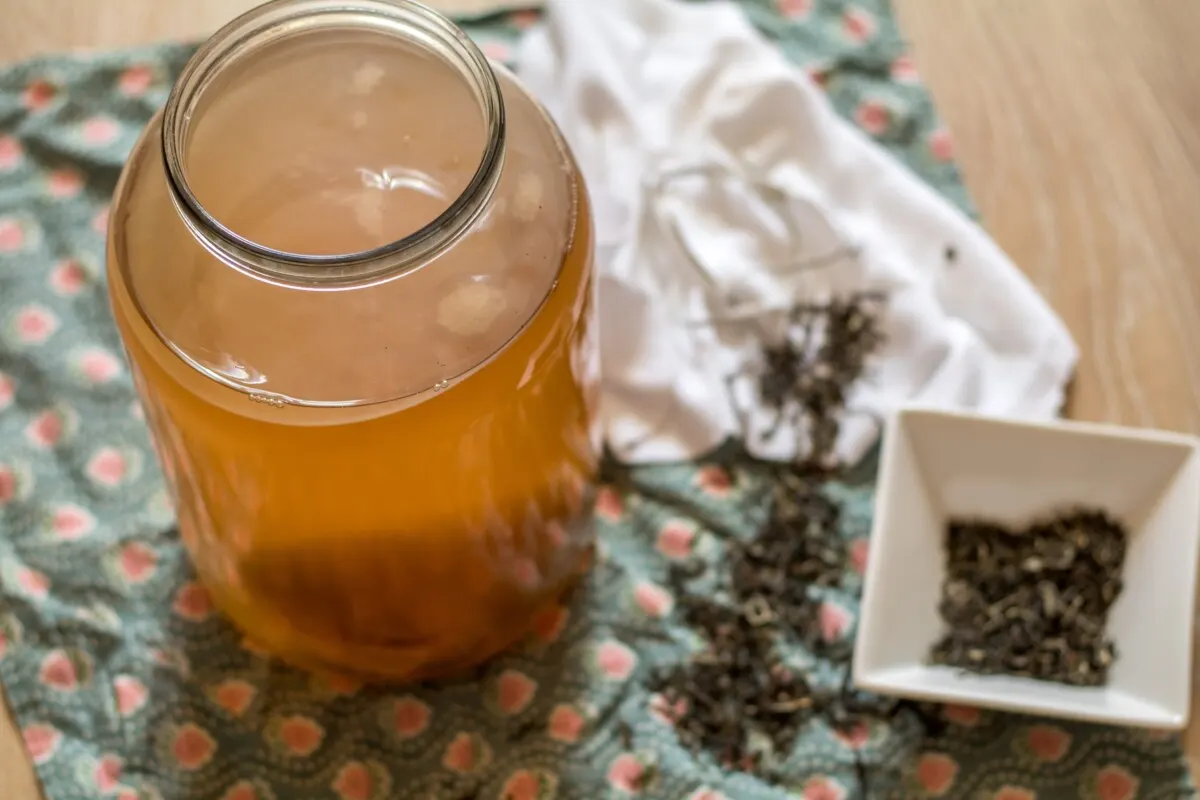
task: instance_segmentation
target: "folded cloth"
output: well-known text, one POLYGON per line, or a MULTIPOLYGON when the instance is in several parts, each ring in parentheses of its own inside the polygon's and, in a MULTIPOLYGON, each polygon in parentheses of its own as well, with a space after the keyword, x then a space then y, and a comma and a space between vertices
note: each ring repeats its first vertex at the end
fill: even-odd
MULTIPOLYGON (((853 410, 865 412, 846 423, 836 451, 842 459, 854 463, 875 440, 875 418, 907 401, 1019 417, 1056 416, 1078 354, 1067 329, 1016 267, 976 225, 835 112, 817 85, 752 28, 740 8, 728 2, 687 4, 673 0, 550 0, 546 26, 528 34, 518 55, 519 73, 562 127, 589 183, 598 231, 605 431, 619 454, 630 461, 697 456, 732 434, 746 434, 758 455, 789 458, 805 445, 803 433, 778 421, 746 383, 754 374, 763 336, 778 336, 790 305, 835 294, 865 290, 887 293, 886 341, 871 379, 849 399, 853 410)), ((886 127, 887 105, 859 108, 866 127, 886 127)))

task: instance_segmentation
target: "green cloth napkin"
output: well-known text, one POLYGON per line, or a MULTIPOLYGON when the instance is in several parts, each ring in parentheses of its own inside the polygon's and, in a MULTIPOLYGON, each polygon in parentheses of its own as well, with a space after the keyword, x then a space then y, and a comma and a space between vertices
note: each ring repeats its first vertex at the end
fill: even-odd
MULTIPOLYGON (((713 462, 645 467, 633 476, 655 494, 606 492, 597 516, 603 556, 587 586, 527 644, 489 664, 471 681, 386 691, 294 671, 249 648, 210 605, 183 552, 108 310, 103 283, 103 240, 109 195, 135 136, 161 102, 192 48, 170 45, 118 53, 37 59, 0 72, 0 676, 48 797, 191 800, 413 799, 658 798, 701 800, 839 799, 864 795, 854 763, 866 765, 870 797, 1117 800, 1193 795, 1177 736, 1016 717, 964 708, 938 709, 945 730, 929 734, 911 713, 837 732, 818 718, 806 724, 784 768, 783 786, 717 770, 710 758, 681 748, 663 704, 645 686, 653 668, 685 659, 689 640, 665 587, 668 564, 686 554, 721 561, 722 540, 661 498, 680 498, 749 535, 757 477, 713 462)), ((967 204, 950 148, 884 1, 744 0, 745 10, 763 31, 825 86, 834 105, 953 201, 967 204)), ((848 591, 824 597, 823 629, 829 638, 852 638, 860 577, 867 555, 874 466, 868 465, 828 489, 844 507, 842 533, 849 542, 848 591)), ((492 57, 506 59, 533 11, 463 22, 492 57)), ((840 684, 845 666, 810 657, 812 681, 826 687, 840 684)))

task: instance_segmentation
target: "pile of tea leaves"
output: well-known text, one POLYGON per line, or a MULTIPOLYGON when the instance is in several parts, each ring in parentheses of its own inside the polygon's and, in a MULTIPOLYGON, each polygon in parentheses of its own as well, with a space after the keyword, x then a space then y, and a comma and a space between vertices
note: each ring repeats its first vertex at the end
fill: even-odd
POLYGON ((691 590, 689 583, 695 573, 682 566, 673 570, 669 580, 685 622, 700 635, 703 645, 689 660, 662 671, 652 679, 650 688, 663 696, 668 707, 688 709, 675 726, 684 745, 711 753, 722 767, 768 776, 771 762, 788 754, 802 726, 814 713, 822 713, 836 697, 822 696, 787 658, 791 645, 801 645, 811 653, 830 654, 831 646, 823 640, 818 619, 819 599, 814 587, 840 587, 845 570, 846 549, 838 533, 839 507, 821 492, 819 482, 790 468, 774 466, 770 517, 751 541, 729 541, 726 556, 728 573, 718 577, 723 590, 716 596, 691 590))
POLYGON ((744 439, 722 466, 762 489, 763 520, 751 538, 740 537, 698 508, 679 509, 722 538, 725 550, 718 569, 699 562, 673 567, 669 578, 679 612, 702 644, 685 660, 656 671, 649 688, 663 697, 668 708, 686 709, 674 720, 680 742, 697 753, 707 753, 722 767, 773 780, 806 724, 818 716, 837 731, 848 730, 866 715, 892 713, 897 704, 880 699, 866 700, 849 690, 851 645, 823 636, 820 617, 823 591, 842 589, 847 571, 847 546, 841 534, 841 508, 826 492, 827 483, 845 472, 833 456, 850 392, 883 340, 880 324, 881 296, 857 294, 792 308, 785 340, 761 343, 762 369, 757 378, 760 404, 797 428, 798 439, 808 444, 801 456, 788 463, 762 461, 748 454, 744 439), (796 659, 797 653, 826 659, 841 669, 842 678, 834 688, 810 680, 804 658, 796 659))
POLYGON ((1079 686, 1103 686, 1117 655, 1115 645, 1105 631, 1109 610, 1123 589, 1122 572, 1129 533, 1121 523, 1102 510, 1082 508, 1061 512, 1019 530, 984 520, 952 520, 946 531, 947 570, 939 610, 948 630, 932 648, 931 662, 983 674, 1005 674, 1079 686))

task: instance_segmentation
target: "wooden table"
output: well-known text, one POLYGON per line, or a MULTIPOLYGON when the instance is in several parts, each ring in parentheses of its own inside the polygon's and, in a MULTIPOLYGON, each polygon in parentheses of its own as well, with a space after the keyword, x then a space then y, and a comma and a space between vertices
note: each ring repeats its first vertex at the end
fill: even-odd
MULTIPOLYGON (((1063 315, 1083 353, 1070 408, 1071 416, 1200 433, 1200 353, 1190 357, 1190 343, 1200 346, 1200 92, 1200 8, 1194 0, 895 0, 918 62, 953 136, 968 183, 991 233, 1063 315)), ((76 47, 108 48, 169 38, 198 37, 256 2, 252 0, 0 0, 0 58, 8 60, 76 47)), ((37 790, 14 729, 0 714, 0 774, 6 800, 33 800, 37 790)), ((1185 741, 1193 771, 1200 765, 1200 703, 1185 741)), ((497 0, 440 0, 440 7, 487 6, 497 0)))

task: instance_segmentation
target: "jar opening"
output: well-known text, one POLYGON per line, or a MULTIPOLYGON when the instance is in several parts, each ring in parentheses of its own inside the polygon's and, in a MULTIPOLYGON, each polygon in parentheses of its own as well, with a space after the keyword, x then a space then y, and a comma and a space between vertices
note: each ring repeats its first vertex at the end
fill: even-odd
POLYGON ((269 282, 318 288, 360 285, 395 276, 431 259, 460 238, 488 204, 499 177, 504 156, 505 112, 497 79, 481 52, 448 19, 410 0, 275 0, 231 22, 198 51, 177 83, 164 111, 163 152, 171 197, 190 230, 207 249, 239 270, 269 282))

